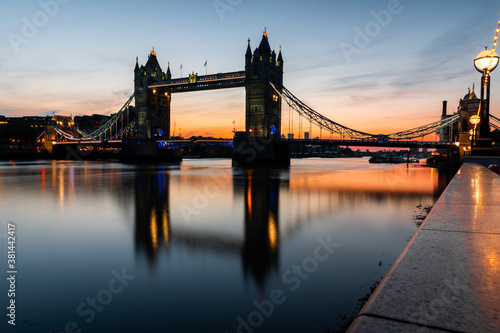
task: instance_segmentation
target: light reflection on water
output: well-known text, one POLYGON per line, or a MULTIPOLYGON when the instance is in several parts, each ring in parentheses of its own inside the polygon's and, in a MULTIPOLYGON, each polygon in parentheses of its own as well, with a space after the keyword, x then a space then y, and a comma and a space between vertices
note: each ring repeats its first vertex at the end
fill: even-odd
POLYGON ((37 324, 36 332, 61 332, 71 320, 84 332, 164 332, 231 332, 252 330, 256 332, 297 331, 323 332, 336 327, 341 321, 340 316, 355 312, 357 300, 368 292, 371 285, 385 274, 417 229, 412 217, 418 211, 417 206, 432 205, 447 180, 435 170, 416 165, 371 165, 364 159, 294 159, 291 168, 284 170, 237 170, 230 168, 230 160, 186 160, 179 166, 139 166, 100 162, 72 162, 0 163, 0 197, 3 224, 12 221, 18 225, 19 288, 17 297, 20 328, 33 333, 33 328, 21 325, 24 320, 37 324), (113 294, 111 300, 102 298, 115 269, 120 272, 122 268, 135 277, 120 293, 113 294), (332 253, 320 252, 328 258, 323 261, 314 260, 319 244, 328 240, 339 245, 332 253), (104 306, 95 308, 88 304, 88 297, 107 301, 104 306), (273 305, 272 315, 267 316, 265 306, 273 297, 280 301, 273 305))

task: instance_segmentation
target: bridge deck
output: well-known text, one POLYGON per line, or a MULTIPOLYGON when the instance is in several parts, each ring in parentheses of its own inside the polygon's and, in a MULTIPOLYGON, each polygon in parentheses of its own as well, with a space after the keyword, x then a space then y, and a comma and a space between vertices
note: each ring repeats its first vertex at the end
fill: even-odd
POLYGON ((183 78, 173 79, 168 83, 164 83, 150 86, 149 88, 162 88, 169 92, 179 92, 203 90, 207 90, 237 87, 242 87, 245 85, 246 75, 246 71, 240 71, 238 72, 222 73, 198 76, 196 76, 196 81, 192 83, 189 77, 183 78))
POLYGON ((448 149, 457 149, 457 147, 450 143, 444 143, 432 141, 387 141, 381 142, 373 140, 339 140, 317 139, 281 139, 280 141, 288 142, 293 144, 314 145, 350 146, 373 147, 411 148, 425 148, 448 149))
MULTIPOLYGON (((298 145, 347 146, 376 147, 405 148, 424 148, 447 149, 457 149, 456 145, 430 141, 395 141, 381 142, 373 141, 351 140, 337 140, 315 139, 281 139, 280 141, 298 145)), ((233 139, 223 138, 225 139, 176 139, 158 140, 158 142, 169 143, 190 143, 194 142, 215 143, 224 143, 229 144, 233 142, 233 139)), ((102 141, 82 141, 74 140, 76 141, 64 142, 60 142, 54 143, 59 145, 80 144, 100 144, 102 141)), ((121 143, 121 140, 108 140, 107 143, 121 143)))
POLYGON ((421 332, 500 332, 500 238, 500 176, 478 164, 472 163, 465 163, 435 205, 423 224, 360 313, 348 332, 386 332, 390 331, 421 332))

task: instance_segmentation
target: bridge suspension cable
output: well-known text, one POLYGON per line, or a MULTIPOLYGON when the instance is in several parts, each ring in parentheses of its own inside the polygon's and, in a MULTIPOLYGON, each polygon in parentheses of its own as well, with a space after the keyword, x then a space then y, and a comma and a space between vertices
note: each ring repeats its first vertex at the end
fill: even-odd
POLYGON ((353 139, 358 139, 365 140, 369 139, 384 140, 394 140, 411 139, 425 136, 426 135, 434 133, 439 130, 446 127, 459 120, 460 116, 457 114, 447 118, 422 126, 407 130, 386 135, 384 134, 373 134, 356 130, 342 125, 322 115, 308 106, 290 92, 287 88, 283 86, 279 90, 274 84, 269 82, 271 86, 280 97, 293 109, 310 122, 331 133, 335 133, 343 137, 347 137, 353 139))
POLYGON ((77 132, 82 136, 77 137, 62 130, 56 127, 55 130, 56 132, 68 140, 73 141, 93 141, 99 139, 109 131, 110 131, 109 140, 113 140, 118 138, 131 129, 136 122, 131 122, 124 128, 120 131, 117 130, 113 136, 112 133, 112 127, 116 125, 123 115, 129 108, 130 104, 134 97, 133 93, 119 111, 112 117, 103 125, 93 132, 88 134, 78 129, 77 128, 77 132))
POLYGON ((490 114, 489 117, 490 115, 490 126, 498 130, 500 130, 500 119, 490 114), (491 121, 492 120, 494 121, 491 121), (498 123, 495 123, 496 122, 498 123))
POLYGON ((123 135, 123 134, 128 132, 135 126, 135 122, 134 121, 130 123, 124 128, 120 131, 114 134, 109 140, 120 140, 123 135))
POLYGON ((326 130, 332 133, 336 133, 342 136, 349 137, 355 139, 367 139, 375 137, 374 135, 364 132, 358 131, 342 125, 333 121, 314 110, 301 101, 286 88, 282 86, 280 91, 273 83, 269 82, 271 86, 282 99, 286 101, 289 106, 309 121, 326 130))
POLYGON ((450 125, 455 122, 459 120, 460 116, 458 113, 450 117, 425 125, 421 126, 411 129, 400 132, 389 134, 388 137, 393 140, 408 139, 416 138, 417 137, 421 137, 435 132, 450 125))

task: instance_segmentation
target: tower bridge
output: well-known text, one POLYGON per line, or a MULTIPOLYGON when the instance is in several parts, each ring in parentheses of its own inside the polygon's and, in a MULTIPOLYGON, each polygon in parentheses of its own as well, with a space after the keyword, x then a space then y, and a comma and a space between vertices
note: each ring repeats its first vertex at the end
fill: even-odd
POLYGON ((166 72, 162 71, 155 50, 151 51, 147 63, 140 67, 137 58, 134 74, 137 121, 136 135, 141 137, 163 139, 169 138, 170 130, 171 98, 174 93, 181 92, 245 87, 246 93, 246 123, 245 130, 258 137, 271 137, 279 138, 281 134, 281 98, 275 90, 283 85, 283 57, 280 49, 278 56, 271 48, 266 30, 259 45, 252 53, 249 39, 245 59, 245 70, 241 71, 203 75, 193 73, 187 77, 174 79, 172 77, 169 64, 166 72), (269 83, 275 85, 270 87, 269 83))
POLYGON ((140 65, 137 57, 134 72, 134 93, 121 109, 103 126, 89 135, 79 131, 66 132, 61 128, 55 128, 54 132, 60 137, 69 142, 96 141, 108 141, 123 138, 123 145, 135 142, 134 153, 157 155, 161 149, 169 149, 164 143, 170 141, 171 101, 175 93, 220 89, 245 88, 245 131, 236 133, 234 139, 235 154, 240 156, 249 149, 256 149, 251 145, 258 140, 257 155, 270 160, 283 153, 284 162, 290 158, 285 155, 290 144, 327 144, 388 147, 426 147, 456 149, 451 142, 424 142, 416 140, 430 134, 454 127, 461 119, 460 113, 444 117, 432 123, 410 129, 389 134, 374 134, 361 131, 340 124, 313 109, 303 102, 284 86, 283 81, 284 61, 281 48, 276 53, 270 46, 267 32, 265 30, 259 45, 252 51, 250 39, 246 48, 244 70, 222 73, 199 75, 194 72, 185 77, 172 78, 170 63, 164 72, 153 48, 145 65, 140 65), (309 142, 282 139, 282 103, 287 104, 301 119, 329 133, 338 135, 343 140, 313 140, 309 142), (135 108, 130 105, 132 100, 135 100, 135 108))

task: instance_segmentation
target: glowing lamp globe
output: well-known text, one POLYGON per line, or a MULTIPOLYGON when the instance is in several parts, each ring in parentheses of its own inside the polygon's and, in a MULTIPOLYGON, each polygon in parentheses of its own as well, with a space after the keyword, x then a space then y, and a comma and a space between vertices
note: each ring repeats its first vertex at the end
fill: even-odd
POLYGON ((479 73, 483 73, 486 71, 492 72, 497 66, 499 62, 499 57, 495 51, 491 50, 484 50, 478 54, 474 60, 474 65, 477 71, 481 72, 479 73))
POLYGON ((469 120, 471 124, 476 125, 480 122, 480 117, 477 115, 472 115, 469 120))

